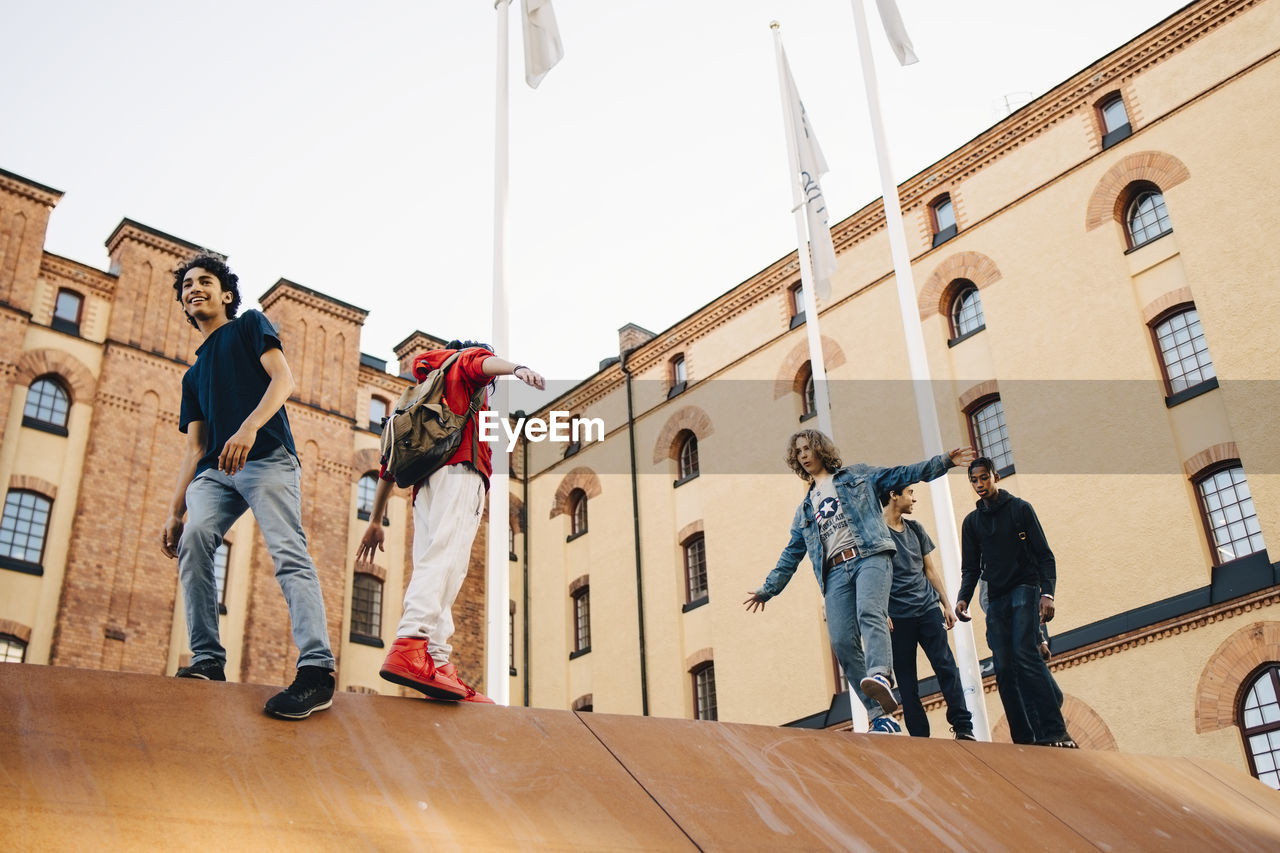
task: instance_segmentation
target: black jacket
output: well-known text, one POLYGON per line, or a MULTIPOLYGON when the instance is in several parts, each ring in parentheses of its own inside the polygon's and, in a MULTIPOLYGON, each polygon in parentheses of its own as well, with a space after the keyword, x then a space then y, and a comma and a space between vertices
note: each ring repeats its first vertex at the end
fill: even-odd
POLYGON ((1056 562, 1031 504, 1001 489, 994 504, 990 506, 982 499, 977 502, 976 509, 965 518, 962 527, 962 583, 957 599, 970 603, 980 577, 986 579, 991 597, 1002 595, 1020 585, 1038 585, 1042 594, 1054 594, 1056 582, 1056 562))

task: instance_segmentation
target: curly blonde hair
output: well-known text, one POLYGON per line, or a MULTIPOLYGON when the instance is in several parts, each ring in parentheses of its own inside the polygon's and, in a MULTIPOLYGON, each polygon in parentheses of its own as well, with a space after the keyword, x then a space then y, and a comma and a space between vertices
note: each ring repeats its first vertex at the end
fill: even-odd
POLYGON ((812 477, 799 462, 796 444, 799 439, 803 438, 808 440, 810 448, 816 453, 828 472, 834 472, 843 465, 837 448, 826 434, 818 430, 808 429, 796 432, 789 439, 785 458, 788 465, 799 477, 807 482, 812 481, 812 477))

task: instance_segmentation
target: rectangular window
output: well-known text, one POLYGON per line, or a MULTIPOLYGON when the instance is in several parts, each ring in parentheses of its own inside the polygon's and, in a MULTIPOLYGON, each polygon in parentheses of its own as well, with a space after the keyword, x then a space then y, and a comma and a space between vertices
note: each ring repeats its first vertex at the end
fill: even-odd
POLYGON ((689 603, 708 597, 705 540, 702 535, 697 535, 684 545, 684 557, 686 573, 687 593, 687 599, 689 603))
POLYGON ((27 644, 10 635, 0 635, 0 662, 9 663, 24 663, 27 644))
POLYGON ((226 598, 226 584, 229 556, 229 544, 224 540, 215 551, 213 557, 213 563, 216 594, 220 615, 227 612, 225 604, 226 598))
POLYGON ((1214 472, 1198 481, 1197 486, 1202 503, 1206 523, 1211 535, 1217 564, 1222 564, 1261 551, 1265 548, 1255 507, 1242 466, 1237 465, 1214 472))
POLYGON ((714 668, 711 662, 693 672, 695 699, 695 719, 704 720, 718 720, 714 668))
POLYGON ((1013 461, 1009 437, 1001 400, 998 397, 973 409, 969 417, 972 435, 980 455, 988 457, 996 464, 998 473, 1002 476, 1012 473, 1013 461))
POLYGON ((373 575, 358 571, 353 578, 351 633, 370 637, 380 637, 380 632, 382 594, 383 582, 373 575))
POLYGON ((78 336, 80 332, 80 322, 83 303, 83 297, 79 294, 66 289, 58 291, 51 326, 52 328, 78 336))
POLYGON ((574 636, 575 652, 582 652, 589 651, 591 646, 589 587, 582 587, 573 594, 575 627, 574 636))

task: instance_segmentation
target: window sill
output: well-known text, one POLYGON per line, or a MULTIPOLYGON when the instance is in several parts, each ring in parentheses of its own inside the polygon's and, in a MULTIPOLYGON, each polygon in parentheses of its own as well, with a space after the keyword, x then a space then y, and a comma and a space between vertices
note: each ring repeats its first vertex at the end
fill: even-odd
POLYGON ((55 317, 51 320, 49 328, 78 338, 81 337, 80 330, 80 323, 71 321, 55 317))
POLYGON ((682 393, 686 388, 688 382, 681 382, 672 385, 668 392, 667 399, 670 399, 682 393))
POLYGON ((696 471, 686 476, 678 479, 673 482, 673 488, 677 488, 686 483, 699 477, 700 473, 696 471))
POLYGON ((514 552, 509 552, 509 562, 518 562, 518 555, 514 552))
POLYGON ((29 416, 24 415, 21 426, 33 429, 64 437, 69 435, 67 427, 45 422, 29 416))
POLYGON ((579 650, 569 653, 569 659, 573 660, 587 654, 591 652, 591 648, 592 647, 588 646, 584 648, 579 650))
POLYGON ((32 563, 5 556, 0 556, 0 568, 13 570, 22 573, 40 576, 44 575, 42 564, 32 563))
POLYGON ((997 474, 1002 479, 1012 475, 1016 472, 1014 464, 1009 465, 998 469, 997 474))
POLYGON ((958 344, 978 334, 986 329, 985 323, 963 334, 953 338, 948 341, 948 348, 954 347, 958 344))
POLYGON ((802 325, 806 322, 806 316, 804 310, 790 317, 789 329, 794 329, 802 325))
POLYGON ((379 648, 385 648, 383 640, 377 637, 354 632, 349 635, 350 642, 356 644, 369 646, 379 648))
POLYGON ((583 536, 589 531, 584 530, 579 532, 571 534, 566 537, 566 543, 571 542, 583 536))
POLYGON ((803 423, 803 422, 816 418, 817 414, 818 413, 815 411, 804 413, 799 417, 799 422, 803 423))
POLYGON ((225 603, 219 603, 218 608, 219 615, 222 616, 227 615, 228 612, 225 603))
POLYGON ((513 667, 509 667, 509 677, 517 677, 518 673, 517 668, 513 667))
POLYGON ((686 613, 703 606, 709 602, 709 595, 703 595, 703 596, 682 606, 682 613, 686 613))
POLYGON ((1220 387, 1216 376, 1210 379, 1165 397, 1166 408, 1171 408, 1220 387))
POLYGON ((568 458, 578 453, 581 449, 581 442, 575 441, 566 444, 562 458, 568 458))

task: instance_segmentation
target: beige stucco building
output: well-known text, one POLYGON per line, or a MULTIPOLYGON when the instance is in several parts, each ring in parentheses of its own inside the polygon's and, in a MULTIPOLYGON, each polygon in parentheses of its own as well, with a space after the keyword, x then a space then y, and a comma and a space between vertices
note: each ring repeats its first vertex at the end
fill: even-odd
MULTIPOLYGON (((1280 729, 1280 708, 1266 701, 1280 665, 1280 588, 1268 548, 1280 547, 1280 453, 1272 427, 1280 396, 1274 330, 1280 322, 1280 250, 1271 234, 1280 143, 1280 3, 1228 0, 1190 4, 903 183, 899 187, 935 398, 947 447, 975 443, 1006 469, 1005 488, 1035 505, 1057 557, 1059 581, 1053 669, 1065 693, 1069 728, 1085 746, 1216 758, 1253 769, 1242 734, 1280 729)), ((808 347, 794 292, 800 276, 793 252, 657 335, 629 325, 620 332, 620 357, 533 416, 559 410, 604 423, 603 441, 526 443, 527 479, 513 478, 513 494, 526 508, 511 585, 518 612, 512 703, 760 723, 835 726, 847 721, 808 560, 764 613, 747 614, 741 604, 776 562, 804 486, 782 462, 788 436, 807 422, 808 347)), ((846 459, 893 465, 923 458, 882 206, 877 200, 832 228, 840 266, 819 315, 837 441, 846 459)), ((964 476, 947 475, 958 524, 974 503, 964 476)), ((989 677, 986 709, 998 738, 1007 730, 989 677)), ((1258 746, 1258 771, 1272 784, 1270 748, 1258 746)), ((935 734, 946 731, 936 692, 931 710, 935 734)), ((930 530, 938 529, 926 498, 916 514, 930 530)), ((979 656, 987 657, 981 614, 974 620, 979 656)))

